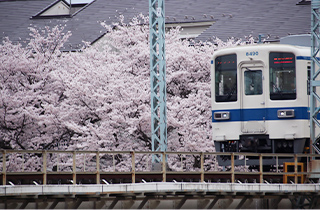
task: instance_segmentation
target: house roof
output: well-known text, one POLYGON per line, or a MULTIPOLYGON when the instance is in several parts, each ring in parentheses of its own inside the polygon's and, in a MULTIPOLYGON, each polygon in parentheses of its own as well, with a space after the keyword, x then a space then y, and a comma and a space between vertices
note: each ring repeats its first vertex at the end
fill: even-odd
POLYGON ((47 0, 42 0, 24 1, 20 1, 0 1, 0 38, 4 37, 9 36, 11 40, 17 41, 21 39, 18 38, 24 39, 29 36, 28 26, 29 28, 33 22, 30 21, 30 17, 45 7, 53 1, 47 0))
POLYGON ((224 2, 218 3, 217 8, 226 8, 222 10, 225 15, 224 17, 220 15, 219 20, 196 38, 199 40, 209 40, 213 35, 220 39, 225 40, 231 37, 241 38, 245 39, 245 36, 252 36, 257 40, 258 35, 262 33, 267 41, 277 41, 282 37, 290 35, 309 34, 311 29, 311 9, 310 4, 302 4, 298 5, 296 0, 270 0, 266 1, 256 0, 238 0, 236 5, 229 7, 225 0, 224 2), (230 18, 229 14, 233 15, 230 18))
MULTIPOLYGON (((214 21, 214 23, 199 35, 196 39, 203 41, 210 40, 215 37, 225 40, 229 37, 243 38, 250 35, 257 38, 259 34, 263 34, 271 41, 277 40, 289 34, 304 34, 310 32, 310 23, 311 11, 310 4, 304 5, 297 5, 297 0, 270 0, 266 1, 256 0, 223 0, 165 0, 166 23, 186 23, 195 22, 214 21)), ((29 36, 29 32, 28 27, 33 26, 41 28, 45 26, 53 26, 59 24, 66 25, 65 30, 71 31, 72 35, 66 48, 68 50, 73 49, 77 49, 82 45, 82 41, 93 42, 103 35, 106 30, 98 23, 103 20, 108 24, 116 23, 118 15, 124 15, 126 21, 134 16, 141 13, 147 16, 149 6, 147 0, 96 0, 84 7, 74 14, 68 17, 32 18, 59 0, 0 0, 0 39, 7 36, 13 41, 27 40, 29 36)))

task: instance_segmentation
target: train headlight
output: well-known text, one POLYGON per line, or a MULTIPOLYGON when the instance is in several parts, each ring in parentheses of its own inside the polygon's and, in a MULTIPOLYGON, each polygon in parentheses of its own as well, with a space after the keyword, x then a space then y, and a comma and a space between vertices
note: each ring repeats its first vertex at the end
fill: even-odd
POLYGON ((288 109, 284 110, 278 110, 277 113, 278 118, 294 118, 295 116, 295 114, 294 109, 288 109))
POLYGON ((230 112, 226 111, 222 111, 224 112, 215 112, 214 115, 214 119, 217 120, 229 120, 230 118, 230 112))

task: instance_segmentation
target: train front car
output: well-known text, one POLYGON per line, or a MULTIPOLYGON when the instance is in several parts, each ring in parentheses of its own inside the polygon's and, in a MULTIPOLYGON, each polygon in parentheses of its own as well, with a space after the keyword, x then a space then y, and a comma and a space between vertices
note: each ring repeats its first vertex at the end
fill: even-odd
MULTIPOLYGON (((308 104, 309 100, 309 89, 310 53, 310 48, 276 44, 267 44, 263 45, 253 45, 241 46, 219 50, 214 53, 211 63, 212 97, 212 124, 213 138, 217 152, 263 153, 303 153, 305 145, 310 139, 308 104)), ((271 157, 263 162, 264 166, 284 162, 293 161, 293 159, 287 159, 277 160, 271 157)), ((230 165, 230 156, 218 155, 218 161, 220 166, 230 165)), ((259 159, 246 157, 246 165, 259 165, 259 159)), ((244 165, 244 158, 235 158, 235 165, 244 165)))

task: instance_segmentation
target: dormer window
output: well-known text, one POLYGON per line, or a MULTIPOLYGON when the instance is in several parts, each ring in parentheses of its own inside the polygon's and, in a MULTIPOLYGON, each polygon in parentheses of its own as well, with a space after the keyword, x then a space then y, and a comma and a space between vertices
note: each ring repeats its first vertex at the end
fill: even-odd
POLYGON ((301 0, 296 4, 299 5, 310 5, 311 4, 311 0, 301 0))
POLYGON ((33 18, 46 18, 65 17, 71 17, 74 15, 83 8, 95 0, 57 0, 47 7, 32 17, 33 18))

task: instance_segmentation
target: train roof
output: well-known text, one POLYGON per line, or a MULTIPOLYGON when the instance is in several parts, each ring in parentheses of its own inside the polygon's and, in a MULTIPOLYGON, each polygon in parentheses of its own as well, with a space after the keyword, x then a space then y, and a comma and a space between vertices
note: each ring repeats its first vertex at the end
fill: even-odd
POLYGON ((311 51, 310 47, 292 45, 284 44, 251 44, 249 45, 243 45, 232 47, 225 48, 217 50, 213 55, 214 57, 225 54, 229 54, 246 51, 251 51, 255 50, 264 51, 291 51, 295 53, 297 55, 306 56, 310 56, 311 51))

